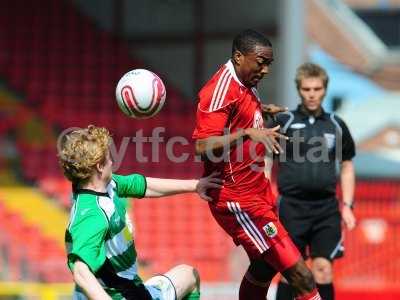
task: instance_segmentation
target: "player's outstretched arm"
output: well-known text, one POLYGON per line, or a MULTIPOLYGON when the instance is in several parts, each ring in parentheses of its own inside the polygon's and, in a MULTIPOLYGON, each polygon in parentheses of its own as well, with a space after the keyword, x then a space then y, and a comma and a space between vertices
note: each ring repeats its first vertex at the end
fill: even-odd
POLYGON ((188 180, 170 179, 166 179, 146 177, 147 187, 145 197, 159 197, 183 193, 192 192, 197 192, 203 199, 208 200, 212 200, 206 195, 206 191, 209 189, 221 188, 222 184, 222 180, 216 176, 219 175, 215 172, 210 175, 206 177, 201 178, 198 180, 188 180))
POLYGON ((97 300, 111 300, 111 297, 107 294, 94 275, 90 270, 86 264, 78 260, 75 262, 73 272, 73 278, 76 284, 83 289, 85 293, 90 299, 97 300))
POLYGON ((200 156, 207 155, 211 151, 219 150, 224 149, 230 146, 232 146, 240 140, 246 138, 247 134, 245 130, 239 130, 237 132, 221 136, 211 136, 207 138, 201 139, 197 139, 195 145, 195 151, 196 155, 202 155, 200 156))
MULTIPOLYGON (((261 129, 255 128, 248 128, 229 134, 222 136, 214 136, 203 139, 196 140, 195 149, 197 155, 206 156, 216 150, 226 149, 229 150, 230 146, 236 144, 239 140, 248 138, 255 142, 262 143, 264 144, 268 152, 272 152, 276 154, 283 152, 283 150, 280 146, 278 140, 282 138, 283 140, 288 138, 280 133, 279 132, 280 127, 279 125, 272 128, 261 129)), ((213 157, 212 155, 209 157, 213 157)))

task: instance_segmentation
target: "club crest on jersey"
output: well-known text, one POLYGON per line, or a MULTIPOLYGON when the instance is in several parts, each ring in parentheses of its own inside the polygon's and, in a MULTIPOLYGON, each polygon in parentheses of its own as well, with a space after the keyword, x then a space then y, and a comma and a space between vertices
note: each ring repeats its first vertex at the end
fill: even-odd
POLYGON ((262 115, 259 110, 256 110, 254 114, 253 128, 261 129, 264 128, 263 123, 263 119, 262 115))
POLYGON ((266 234, 269 238, 273 238, 274 237, 277 235, 278 231, 274 223, 272 222, 270 222, 263 227, 263 228, 266 234))
POLYGON ((330 149, 334 148, 335 144, 335 135, 333 134, 328 133, 324 133, 324 136, 328 149, 330 149))

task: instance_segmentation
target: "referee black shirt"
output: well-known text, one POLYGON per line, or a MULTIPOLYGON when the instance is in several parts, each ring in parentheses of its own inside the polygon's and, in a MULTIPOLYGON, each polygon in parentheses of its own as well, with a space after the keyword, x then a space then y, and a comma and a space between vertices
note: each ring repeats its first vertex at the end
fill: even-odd
POLYGON ((299 105, 297 109, 289 112, 278 114, 274 121, 275 125, 280 125, 281 132, 290 138, 282 144, 284 151, 279 157, 278 191, 281 195, 303 200, 323 199, 328 198, 335 197, 337 180, 336 169, 336 162, 351 160, 355 155, 355 144, 347 126, 340 118, 332 113, 327 113, 323 110, 316 116, 309 115, 302 105, 299 105))

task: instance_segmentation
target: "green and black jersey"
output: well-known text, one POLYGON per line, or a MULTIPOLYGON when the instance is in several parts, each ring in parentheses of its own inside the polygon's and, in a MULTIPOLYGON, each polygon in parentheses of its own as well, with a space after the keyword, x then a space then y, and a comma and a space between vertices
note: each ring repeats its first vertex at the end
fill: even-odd
MULTIPOLYGON (((145 292, 147 298, 147 292, 144 288, 141 280, 137 273, 136 250, 132 235, 132 226, 127 215, 126 202, 126 197, 143 198, 146 191, 146 180, 144 176, 137 174, 123 176, 114 174, 107 188, 107 192, 101 193, 84 189, 77 189, 73 191, 73 205, 71 211, 69 224, 66 231, 65 240, 68 256, 68 267, 73 271, 74 264, 78 259, 87 264, 90 269, 95 275, 106 291, 114 299, 131 298, 126 294, 135 295, 145 292)), ((77 287, 77 293, 79 293, 79 287, 77 287)))

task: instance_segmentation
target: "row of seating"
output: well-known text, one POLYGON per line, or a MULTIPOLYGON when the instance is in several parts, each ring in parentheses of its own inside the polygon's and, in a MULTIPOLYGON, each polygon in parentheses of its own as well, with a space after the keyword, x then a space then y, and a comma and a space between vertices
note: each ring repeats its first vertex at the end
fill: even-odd
MULTIPOLYGON (((195 105, 182 96, 180 92, 165 80, 167 87, 167 102, 157 117, 147 120, 135 121, 123 115, 116 104, 114 91, 115 85, 122 74, 131 69, 147 67, 144 63, 133 58, 128 45, 115 36, 96 27, 94 23, 77 11, 72 2, 57 0, 43 0, 39 6, 35 0, 16 0, 11 3, 0 3, 0 44, 0 76, 6 78, 10 87, 24 94, 26 103, 49 125, 61 130, 72 127, 84 127, 90 124, 108 127, 116 140, 121 140, 125 137, 133 137, 140 129, 148 137, 154 127, 162 127, 166 129, 163 137, 183 136, 189 143, 194 124, 195 105)), ((22 164, 22 170, 26 178, 34 181, 41 177, 61 176, 55 157, 55 148, 47 145, 41 149, 20 145, 22 164)), ((170 174, 179 177, 197 177, 199 168, 190 163, 184 171, 181 166, 169 162, 163 153, 161 162, 148 165, 128 159, 121 171, 131 172, 139 169, 147 174, 158 175, 170 174)), ((193 149, 187 149, 186 153, 193 153, 193 149)))
POLYGON ((204 281, 228 281, 231 275, 229 273, 230 253, 233 249, 233 242, 217 224, 209 211, 207 203, 194 194, 186 194, 158 199, 146 199, 133 201, 132 211, 131 215, 135 225, 134 239, 137 246, 139 255, 143 260, 153 262, 152 272, 164 272, 169 268, 178 263, 187 263, 192 264, 198 268, 204 281))
POLYGON ((62 248, 52 239, 45 237, 39 229, 33 225, 27 223, 22 219, 20 215, 4 207, 0 198, 0 229, 1 233, 0 238, 0 266, 6 270, 2 276, 1 280, 12 281, 30 281, 53 282, 71 282, 71 277, 70 273, 66 267, 66 259, 65 250, 62 248))
MULTIPOLYGON (((337 261, 335 269, 335 277, 338 286, 342 288, 366 288, 378 290, 381 289, 389 289, 400 285, 400 280, 399 265, 397 256, 400 250, 400 243, 396 237, 400 235, 400 224, 389 222, 385 219, 380 217, 381 211, 375 210, 375 222, 377 218, 386 224, 384 228, 380 228, 365 230, 363 222, 368 221, 368 219, 362 218, 358 219, 358 226, 351 232, 345 233, 346 237, 344 242, 345 246, 345 259, 337 261), (382 234, 382 237, 372 237, 378 234, 382 234), (376 230, 384 230, 377 234, 376 230)), ((396 215, 399 219, 400 214, 396 215)), ((377 228, 380 225, 376 224, 377 228)))

